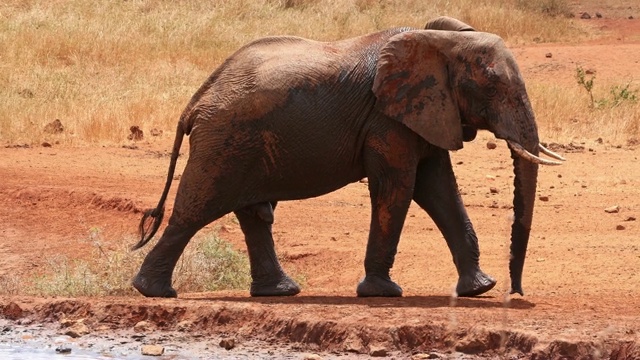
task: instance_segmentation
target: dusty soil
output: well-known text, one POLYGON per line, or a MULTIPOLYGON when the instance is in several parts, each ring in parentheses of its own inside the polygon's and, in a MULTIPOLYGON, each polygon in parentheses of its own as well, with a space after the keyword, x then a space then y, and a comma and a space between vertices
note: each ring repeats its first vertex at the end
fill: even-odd
MULTIPOLYGON (((640 359, 640 221, 640 146, 629 143, 613 144, 586 138, 583 143, 558 144, 554 147, 568 159, 564 166, 541 168, 539 192, 524 278, 525 296, 505 297, 508 286, 507 270, 513 176, 506 144, 500 142, 494 151, 485 146, 491 134, 485 134, 452 155, 463 197, 480 239, 482 268, 499 280, 497 287, 482 297, 453 300, 450 295, 457 276, 444 240, 428 216, 415 205, 410 209, 392 275, 404 288, 405 297, 394 299, 356 299, 354 287, 363 274, 363 260, 368 227, 369 207, 367 184, 357 182, 326 196, 279 204, 274 229, 277 250, 289 259, 288 269, 307 276, 302 294, 292 298, 249 298, 248 291, 181 294, 179 299, 159 300, 139 296, 71 299, 0 296, 0 316, 18 326, 22 323, 45 323, 57 327, 61 319, 83 319, 94 334, 130 331, 135 324, 143 320, 170 334, 181 331, 180 343, 209 337, 215 344, 222 337, 232 337, 245 344, 259 340, 294 351, 319 353, 325 356, 368 354, 404 358, 421 352, 436 358, 463 358, 461 353, 486 358, 640 359), (617 214, 604 211, 611 206, 619 206, 617 214)), ((86 240, 91 228, 100 228, 104 239, 134 238, 142 209, 155 206, 164 183, 172 135, 137 142, 135 149, 116 147, 2 147, 0 153, 0 276, 41 271, 50 255, 60 254, 75 258, 90 257, 91 244, 86 240)), ((631 1, 626 7, 597 8, 597 1, 572 4, 579 11, 602 12, 604 19, 585 20, 599 30, 599 37, 584 44, 545 44, 513 49, 526 77, 551 82, 572 80, 576 62, 597 68, 599 78, 640 77, 640 7, 631 1)), ((222 236, 240 250, 245 251, 241 231, 228 216, 202 230, 213 231, 225 224, 222 236)), ((181 156, 178 173, 187 159, 181 156)))

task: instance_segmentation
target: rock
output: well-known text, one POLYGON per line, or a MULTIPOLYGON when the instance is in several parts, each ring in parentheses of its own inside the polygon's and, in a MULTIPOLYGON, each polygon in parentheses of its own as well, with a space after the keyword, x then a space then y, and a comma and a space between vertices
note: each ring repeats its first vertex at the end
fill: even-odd
POLYGON ((193 325, 193 323, 187 320, 179 322, 176 326, 177 330, 180 331, 185 332, 190 330, 193 325))
POLYGON ((591 19, 590 13, 589 15, 587 12, 583 12, 580 17, 582 19, 591 19))
POLYGON ((227 350, 230 350, 236 347, 235 339, 234 338, 225 338, 220 340, 219 346, 227 350))
POLYGON ((373 357, 386 357, 388 354, 388 352, 386 348, 382 346, 371 346, 370 348, 369 355, 373 357))
POLYGON ((20 90, 19 89, 18 93, 21 97, 30 99, 34 97, 34 95, 33 91, 27 88, 24 89, 20 90))
POLYGON ((411 357, 411 360, 415 360, 432 359, 447 359, 447 357, 445 354, 441 354, 434 352, 433 352, 426 354, 427 353, 416 354, 411 357))
POLYGON ((138 332, 139 333, 144 332, 148 332, 153 330, 154 328, 153 324, 147 321, 141 321, 137 323, 136 323, 133 328, 134 332, 138 332))
POLYGON ((306 354, 303 356, 303 360, 321 360, 323 359, 320 355, 316 354, 306 354))
MULTIPOLYGON (((585 74, 592 75, 596 73, 597 72, 593 69, 586 69, 585 72, 585 74)), ((579 146, 575 146, 576 148, 579 146)), ((584 149, 584 147, 581 148, 584 149)), ((571 145, 573 145, 572 143, 571 145)))
POLYGON ((545 56, 547 58, 552 58, 552 53, 548 52, 550 53, 546 53, 545 56))
POLYGON ((364 347, 360 338, 356 335, 352 333, 347 338, 344 342, 344 349, 346 352, 357 353, 364 353, 364 347))
POLYGON ((164 347, 163 347, 159 345, 143 345, 141 349, 141 351, 142 355, 153 356, 159 356, 163 355, 164 351, 164 347))
POLYGON ((499 190, 498 189, 494 187, 490 187, 490 193, 493 194, 498 194, 499 192, 499 190))
POLYGON ((143 131, 138 127, 140 126, 131 126, 130 129, 131 134, 128 137, 129 140, 138 141, 138 140, 142 140, 144 136, 143 131))
POLYGON ((78 338, 85 335, 89 334, 90 332, 89 328, 84 324, 83 320, 79 320, 72 325, 68 327, 64 334, 73 338, 78 338))
POLYGON ((62 346, 63 345, 59 346, 55 349, 56 353, 61 354, 67 354, 71 353, 72 349, 68 347, 62 346))
POLYGON ((44 141, 46 142, 44 142, 40 145, 43 147, 52 147, 51 143, 44 141))
POLYGON ((59 119, 55 119, 55 120, 47 124, 44 128, 44 132, 51 134, 58 134, 63 132, 64 128, 60 120, 59 119))
POLYGON ((629 216, 625 218, 624 221, 630 222, 631 221, 636 221, 636 218, 632 216, 629 216))
POLYGON ((487 149, 488 149, 492 150, 497 148, 497 144, 493 141, 489 140, 491 141, 488 141, 486 145, 487 149))
POLYGON ((361 183, 368 184, 368 178, 364 177, 366 178, 361 179, 359 182, 361 183))
POLYGON ((631 20, 635 18, 631 15, 627 18, 631 20))
POLYGON ((601 13, 597 12, 595 14, 596 18, 602 18, 603 17, 601 13))
POLYGON ((616 230, 624 230, 626 229, 625 226, 621 225, 617 225, 616 228, 616 230))
POLYGON ((540 195, 542 196, 539 196, 539 200, 545 202, 549 201, 549 196, 544 195, 540 195))
POLYGON ((14 302, 11 302, 5 306, 2 312, 3 316, 7 319, 12 320, 16 320, 20 319, 23 315, 23 311, 19 305, 14 302))
POLYGON ((604 209, 605 212, 608 213, 618 213, 620 209, 618 205, 615 205, 604 209))

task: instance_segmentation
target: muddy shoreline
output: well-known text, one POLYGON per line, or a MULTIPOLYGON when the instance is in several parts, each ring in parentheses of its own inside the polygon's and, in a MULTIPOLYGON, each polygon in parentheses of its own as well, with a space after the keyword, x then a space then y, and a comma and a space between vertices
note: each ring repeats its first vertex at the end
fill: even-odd
POLYGON ((406 358, 503 359, 556 359, 564 357, 584 359, 640 359, 640 346, 634 329, 621 329, 623 336, 610 328, 608 338, 599 333, 572 339, 553 338, 523 330, 489 328, 459 320, 454 327, 451 322, 428 322, 415 318, 416 313, 410 309, 410 301, 377 299, 361 303, 372 320, 394 308, 415 317, 403 325, 372 321, 364 321, 354 324, 351 319, 344 321, 337 319, 305 320, 304 311, 317 311, 318 304, 309 304, 313 300, 301 297, 292 302, 298 310, 283 312, 271 307, 268 303, 222 301, 198 294, 194 299, 160 300, 112 298, 104 299, 39 299, 20 297, 6 297, 0 299, 3 344, 19 344, 29 340, 52 347, 66 336, 75 348, 130 357, 140 356, 140 347, 144 344, 156 344, 165 347, 165 355, 180 358, 205 358, 213 356, 235 358, 310 358, 314 356, 325 359, 333 358, 352 359, 375 357, 402 359, 406 358), (86 333, 74 338, 69 335, 69 329, 78 323, 87 327, 86 333), (232 349, 226 350, 221 346, 221 339, 234 342, 232 349))

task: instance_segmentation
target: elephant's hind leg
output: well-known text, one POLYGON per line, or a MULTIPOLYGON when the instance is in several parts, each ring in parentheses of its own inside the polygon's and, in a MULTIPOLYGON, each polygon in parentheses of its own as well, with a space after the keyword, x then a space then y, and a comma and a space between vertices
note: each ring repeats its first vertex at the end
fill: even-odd
POLYGON ((417 174, 414 195, 414 199, 418 205, 425 209, 442 233, 453 256, 453 259, 459 275, 459 279, 456 288, 457 296, 475 296, 487 292, 496 285, 496 281, 480 269, 478 240, 459 194, 449 155, 446 150, 433 150, 437 153, 420 163, 417 174))
POLYGON ((245 207, 235 212, 245 237, 250 260, 252 280, 250 292, 251 296, 289 296, 299 294, 300 286, 283 271, 276 256, 272 234, 273 212, 277 203, 270 203, 266 202, 245 207))
POLYGON ((191 227, 191 228, 180 227, 169 224, 156 245, 147 255, 138 273, 133 279, 132 284, 142 295, 149 297, 177 297, 177 293, 172 286, 172 276, 175 266, 185 247, 191 238, 200 228, 191 227))

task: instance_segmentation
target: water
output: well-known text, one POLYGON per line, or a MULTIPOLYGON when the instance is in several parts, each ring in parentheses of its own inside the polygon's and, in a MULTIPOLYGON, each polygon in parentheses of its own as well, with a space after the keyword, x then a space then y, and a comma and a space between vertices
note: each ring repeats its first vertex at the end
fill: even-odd
MULTIPOLYGON (((55 348, 34 348, 27 345, 23 346, 0 344, 0 359, 7 360, 47 360, 51 359, 80 360, 108 360, 112 360, 118 357, 111 355, 102 355, 76 349, 72 349, 72 352, 68 354, 61 354, 56 352, 55 348)), ((127 359, 134 359, 135 357, 127 357, 127 359)))

